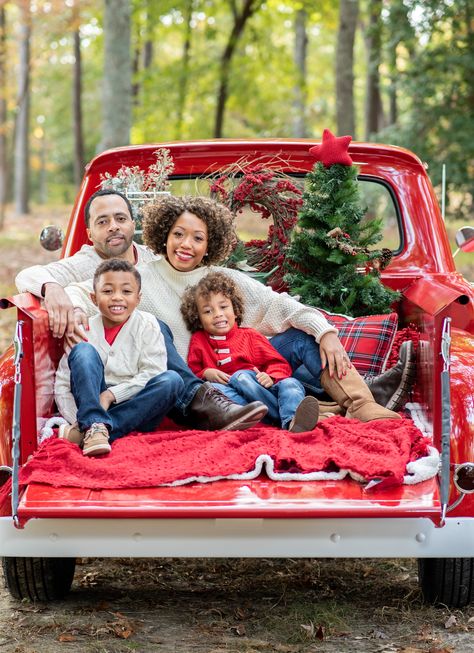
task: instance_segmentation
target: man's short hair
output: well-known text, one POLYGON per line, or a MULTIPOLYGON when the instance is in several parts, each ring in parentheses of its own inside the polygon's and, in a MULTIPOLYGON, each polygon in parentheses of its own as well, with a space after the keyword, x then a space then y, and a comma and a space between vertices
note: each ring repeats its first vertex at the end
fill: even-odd
POLYGON ((129 272, 133 274, 137 282, 139 290, 141 289, 141 276, 137 269, 129 262, 123 259, 112 258, 104 261, 98 266, 94 274, 93 281, 94 292, 100 276, 110 271, 115 272, 129 272))
POLYGON ((106 196, 111 195, 116 195, 120 197, 124 200, 126 204, 132 220, 134 220, 134 216, 132 206, 129 199, 122 193, 116 190, 106 188, 95 192, 93 195, 91 195, 86 204, 84 210, 85 223, 87 228, 89 228, 90 220, 90 207, 92 202, 98 197, 106 196))

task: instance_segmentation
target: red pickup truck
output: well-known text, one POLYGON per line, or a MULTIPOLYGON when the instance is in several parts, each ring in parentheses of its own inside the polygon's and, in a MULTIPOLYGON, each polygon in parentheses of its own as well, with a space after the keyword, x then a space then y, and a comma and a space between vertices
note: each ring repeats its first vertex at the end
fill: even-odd
MULTIPOLYGON (((7 586, 14 597, 45 600, 63 597, 72 585, 76 557, 406 557, 419 559, 420 584, 426 600, 461 607, 474 599, 474 288, 457 272, 437 200, 423 164, 408 150, 384 145, 353 143, 348 151, 360 170, 359 183, 364 201, 384 222, 384 242, 394 253, 389 265, 382 272, 383 283, 400 293, 396 308, 400 330, 410 325, 419 335, 415 394, 417 419, 440 456, 439 472, 433 477, 413 485, 401 484, 369 493, 357 480, 273 481, 263 474, 251 480, 222 480, 178 486, 102 490, 31 483, 25 487, 18 481, 23 467, 38 448, 38 435, 46 419, 54 414, 53 379, 62 346, 50 336, 46 315, 38 299, 26 293, 2 300, 2 309, 17 309, 18 321, 14 344, 0 359, 0 448, 1 482, 11 490, 0 520, 0 549, 7 586)), ((97 190, 105 173, 113 175, 123 166, 147 169, 153 162, 157 147, 169 148, 175 166, 170 179, 172 194, 209 193, 208 177, 243 159, 279 163, 282 172, 300 181, 315 163, 308 150, 315 143, 305 140, 221 140, 155 144, 114 149, 101 154, 89 163, 72 212, 62 252, 64 257, 74 254, 87 240, 83 214, 86 200, 97 190)), ((457 235, 458 245, 468 251, 473 249, 473 229, 465 228, 457 235)))

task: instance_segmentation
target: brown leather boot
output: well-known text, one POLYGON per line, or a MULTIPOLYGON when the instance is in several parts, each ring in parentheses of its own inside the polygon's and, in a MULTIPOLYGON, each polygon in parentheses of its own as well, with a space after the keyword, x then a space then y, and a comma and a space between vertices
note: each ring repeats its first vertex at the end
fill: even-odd
POLYGON ((395 411, 399 410, 404 406, 408 399, 416 378, 416 361, 414 349, 412 341, 404 341, 400 347, 398 362, 392 368, 377 376, 364 379, 372 394, 377 403, 387 408, 395 411))
POLYGON ((204 430, 244 430, 253 426, 260 421, 269 410, 263 403, 256 401, 243 406, 232 401, 208 382, 204 382, 196 393, 188 409, 188 423, 192 428, 204 430))
POLYGON ((381 419, 402 419, 398 414, 379 405, 375 401, 369 389, 355 368, 351 367, 347 371, 346 375, 339 379, 336 373, 331 379, 327 368, 321 373, 321 384, 324 390, 342 407, 346 409, 346 417, 356 419, 365 422, 381 419))

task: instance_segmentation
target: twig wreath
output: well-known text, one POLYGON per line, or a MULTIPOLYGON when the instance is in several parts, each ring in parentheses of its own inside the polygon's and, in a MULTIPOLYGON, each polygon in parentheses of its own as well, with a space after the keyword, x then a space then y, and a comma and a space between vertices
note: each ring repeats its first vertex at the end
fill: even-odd
POLYGON ((298 210, 302 203, 302 190, 285 174, 262 163, 253 163, 242 159, 226 170, 216 179, 211 182, 211 196, 226 205, 236 216, 248 206, 264 220, 272 219, 266 240, 255 239, 244 243, 239 242, 229 264, 248 270, 256 270, 255 276, 261 276, 274 290, 281 291, 288 290, 283 278, 285 272, 284 263, 292 229, 297 224, 298 210))

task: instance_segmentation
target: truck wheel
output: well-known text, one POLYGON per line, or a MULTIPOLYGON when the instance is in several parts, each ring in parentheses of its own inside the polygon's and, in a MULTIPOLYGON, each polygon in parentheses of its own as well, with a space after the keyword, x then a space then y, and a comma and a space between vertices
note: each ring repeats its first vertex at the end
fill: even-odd
POLYGON ((2 560, 5 585, 15 599, 26 599, 45 602, 63 598, 69 591, 72 584, 75 568, 75 558, 39 558, 5 557, 2 560))
POLYGON ((462 608, 474 600, 474 558, 427 558, 418 560, 419 580, 424 599, 431 603, 443 604, 449 607, 462 608))

